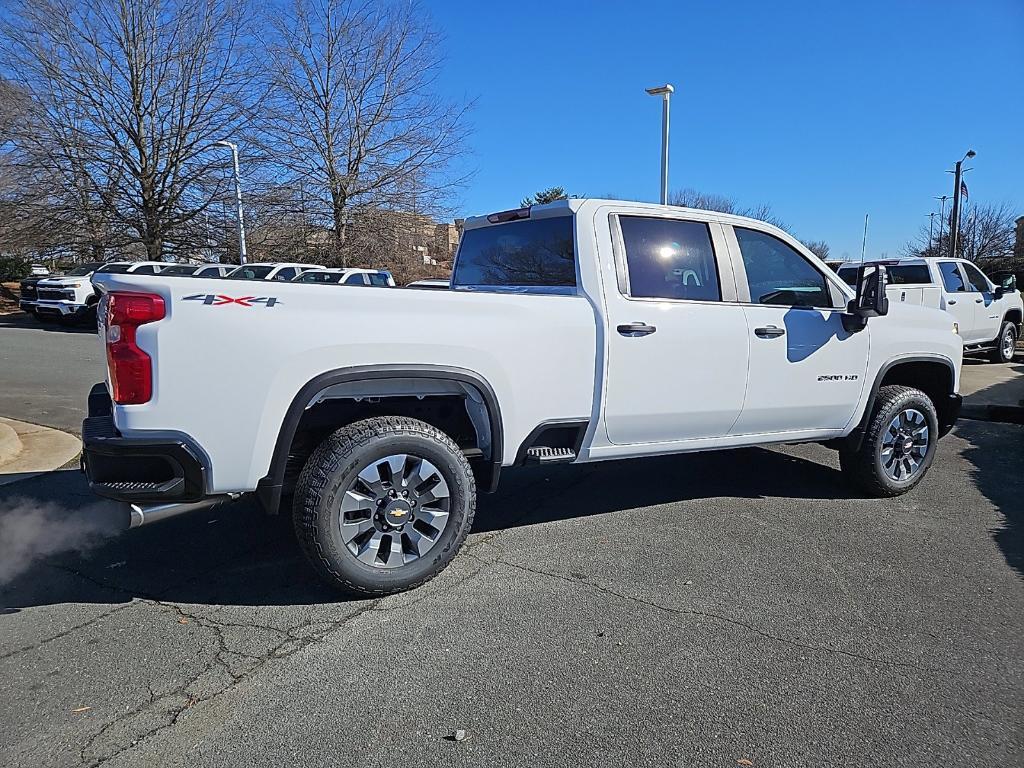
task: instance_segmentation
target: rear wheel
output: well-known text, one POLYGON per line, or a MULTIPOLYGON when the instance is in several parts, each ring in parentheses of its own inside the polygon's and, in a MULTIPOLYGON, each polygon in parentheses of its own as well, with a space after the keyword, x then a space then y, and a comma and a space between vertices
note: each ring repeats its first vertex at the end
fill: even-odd
POLYGON ((406 590, 423 584, 445 568, 461 546, 471 526, 475 510, 475 484, 471 468, 458 446, 444 433, 425 422, 403 417, 379 417, 359 421, 336 431, 313 451, 300 476, 294 497, 293 514, 296 533, 303 552, 320 575, 334 587, 359 596, 375 596, 406 590))
POLYGON ((1005 321, 1001 327, 1000 334, 996 340, 996 345, 990 354, 990 358, 993 362, 1000 363, 1006 363, 1012 361, 1016 349, 1017 335, 1017 330, 1015 325, 1009 321, 1005 321))
POLYGON ((871 416, 859 446, 849 443, 840 449, 840 462, 843 473, 872 496, 884 497, 901 495, 916 486, 923 478, 932 463, 939 431, 937 415, 933 403, 924 392, 910 387, 891 385, 880 388, 874 403, 871 416))

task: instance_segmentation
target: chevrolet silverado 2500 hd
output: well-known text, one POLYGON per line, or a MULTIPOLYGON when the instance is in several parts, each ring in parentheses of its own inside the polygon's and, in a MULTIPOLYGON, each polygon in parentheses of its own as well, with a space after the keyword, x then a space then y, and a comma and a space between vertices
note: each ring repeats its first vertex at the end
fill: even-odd
POLYGON ((884 267, 864 267, 855 292, 795 239, 769 224, 735 216, 652 204, 576 199, 467 219, 448 291, 363 291, 341 285, 331 292, 298 283, 157 279, 132 275, 96 275, 102 298, 100 335, 108 359, 108 381, 93 389, 83 430, 85 470, 94 493, 129 503, 134 526, 252 493, 271 514, 289 498, 298 539, 313 566, 334 586, 360 594, 381 594, 419 585, 437 573, 453 558, 473 523, 477 490, 493 491, 503 470, 530 463, 583 462, 776 443, 821 442, 838 449, 843 470, 868 495, 897 495, 920 483, 933 460, 937 441, 958 418, 962 342, 949 315, 936 309, 887 302, 884 267))

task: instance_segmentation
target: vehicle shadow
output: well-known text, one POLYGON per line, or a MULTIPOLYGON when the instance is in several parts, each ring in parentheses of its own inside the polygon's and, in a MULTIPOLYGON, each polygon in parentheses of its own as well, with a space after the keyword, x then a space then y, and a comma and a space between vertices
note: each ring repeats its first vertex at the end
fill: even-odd
MULTIPOLYGON (((66 603, 119 603, 137 598, 209 605, 302 605, 339 601, 339 595, 322 584, 306 564, 293 537, 290 515, 265 516, 254 501, 244 500, 127 532, 127 512, 91 496, 79 471, 67 470, 0 488, 0 556, 9 561, 0 568, 0 613, 14 613, 25 607, 66 603), (26 520, 28 531, 18 530, 26 520)), ((834 498, 851 497, 835 468, 763 448, 608 462, 590 466, 537 468, 507 473, 497 494, 480 496, 474 534, 571 518, 619 512, 678 501, 724 496, 834 498)))
POLYGON ((41 330, 50 332, 91 334, 95 335, 97 331, 95 322, 85 322, 70 324, 64 324, 55 319, 51 320, 41 320, 27 313, 19 312, 0 316, 0 328, 27 328, 41 330))

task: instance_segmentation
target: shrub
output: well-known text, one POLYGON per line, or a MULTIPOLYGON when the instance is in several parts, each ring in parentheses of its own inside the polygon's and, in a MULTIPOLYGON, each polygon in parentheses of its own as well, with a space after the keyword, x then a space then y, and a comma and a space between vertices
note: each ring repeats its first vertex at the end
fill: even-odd
POLYGON ((23 257, 10 254, 0 254, 0 281, 11 281, 18 280, 29 274, 30 270, 30 261, 23 257))

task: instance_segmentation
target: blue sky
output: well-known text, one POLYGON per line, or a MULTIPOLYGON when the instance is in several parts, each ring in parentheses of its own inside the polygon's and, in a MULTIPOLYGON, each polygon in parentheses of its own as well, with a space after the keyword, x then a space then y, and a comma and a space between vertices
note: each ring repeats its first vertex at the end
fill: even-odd
POLYGON ((645 94, 644 87, 673 82, 670 185, 730 195, 745 204, 769 203, 791 231, 803 239, 826 239, 834 256, 859 256, 864 215, 870 212, 868 255, 896 254, 926 220, 937 196, 952 191, 951 175, 944 173, 971 146, 979 153, 967 178, 972 201, 1008 201, 1024 212, 1024 0, 792 2, 695 2, 650 0, 556 3, 427 0, 427 5, 447 37, 447 58, 440 85, 450 95, 474 97, 470 162, 477 174, 459 197, 458 211, 471 214, 509 208, 537 189, 560 184, 572 193, 656 200, 659 181, 660 101, 645 94))

